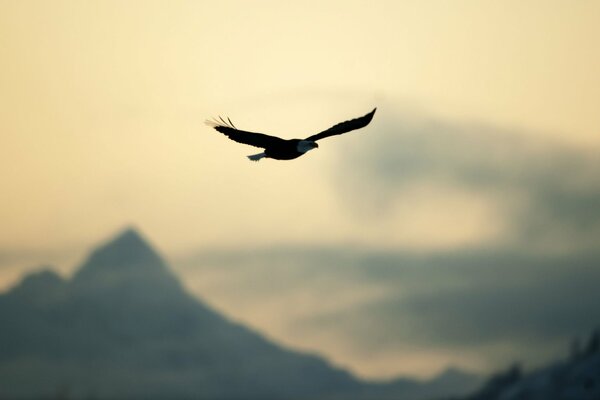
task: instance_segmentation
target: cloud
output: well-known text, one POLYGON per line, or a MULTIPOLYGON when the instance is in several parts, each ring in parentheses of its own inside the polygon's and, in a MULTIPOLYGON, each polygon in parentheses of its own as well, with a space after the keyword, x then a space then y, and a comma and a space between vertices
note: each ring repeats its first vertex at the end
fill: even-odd
POLYGON ((233 251, 205 253, 177 263, 178 269, 191 289, 228 314, 249 324, 288 345, 319 352, 362 375, 383 376, 404 373, 430 374, 451 365, 492 371, 518 359, 528 365, 565 355, 570 339, 588 332, 600 323, 600 296, 596 284, 600 279, 600 252, 540 255, 518 250, 458 250, 433 253, 414 253, 342 247, 317 249, 288 247, 239 252, 233 251))
POLYGON ((389 115, 384 106, 368 132, 352 134, 338 140, 339 158, 333 182, 340 208, 360 246, 349 246, 341 240, 334 247, 294 246, 204 253, 176 263, 190 289, 235 318, 253 326, 285 344, 319 352, 362 375, 379 376, 407 373, 429 374, 450 365, 491 370, 520 359, 528 365, 564 355, 570 339, 588 332, 600 323, 600 295, 596 287, 600 277, 600 254, 597 250, 600 235, 600 182, 596 178, 600 160, 593 151, 569 147, 526 132, 474 124, 459 124, 406 114, 389 115))
MULTIPOLYGON (((342 206, 351 207, 353 215, 363 215, 366 220, 393 218, 401 210, 415 210, 402 212, 403 220, 410 225, 412 216, 424 207, 421 199, 412 195, 416 188, 428 187, 431 194, 428 201, 436 206, 436 213, 456 216, 468 221, 472 215, 467 211, 475 200, 488 209, 484 216, 488 222, 479 222, 482 237, 487 236, 483 229, 492 225, 498 226, 505 240, 514 244, 527 241, 527 246, 546 247, 594 247, 600 238, 600 184, 596 173, 600 166, 600 154, 550 141, 529 132, 498 128, 489 125, 452 123, 425 117, 382 111, 371 133, 360 140, 344 142, 335 176, 342 206), (461 193, 467 210, 462 210, 450 201, 461 196, 456 193, 461 193)), ((428 231, 448 230, 447 226, 431 221, 428 231)), ((501 240, 496 231, 490 240, 501 240)))
MULTIPOLYGON (((350 311, 349 321, 358 313, 369 319, 375 320, 382 333, 371 345, 386 347, 405 340, 425 345, 468 346, 505 341, 522 344, 531 340, 567 340, 571 335, 591 329, 600 319, 600 311, 596 305, 600 300, 595 284, 600 278, 599 253, 552 257, 482 251, 410 257, 401 254, 373 255, 362 259, 363 270, 370 281, 391 288, 387 296, 350 311)), ((347 318, 343 313, 336 316, 322 315, 319 320, 336 324, 347 318)), ((359 339, 369 341, 369 334, 359 339)))

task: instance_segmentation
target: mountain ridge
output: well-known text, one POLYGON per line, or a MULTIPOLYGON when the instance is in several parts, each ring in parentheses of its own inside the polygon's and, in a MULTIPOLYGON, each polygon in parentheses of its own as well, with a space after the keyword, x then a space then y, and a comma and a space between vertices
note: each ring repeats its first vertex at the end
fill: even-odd
POLYGON ((52 397, 62 388, 67 388, 71 398, 155 398, 258 399, 335 398, 362 399, 395 397, 403 391, 409 399, 420 399, 421 383, 407 379, 399 379, 387 384, 375 384, 359 380, 347 371, 333 366, 320 356, 297 352, 271 342, 258 333, 219 314, 208 305, 187 293, 164 260, 136 229, 129 228, 92 251, 70 280, 63 279, 52 271, 44 270, 25 277, 21 283, 0 298, 0 343, 6 344, 0 352, 0 375, 8 380, 0 386, 0 398, 29 398, 52 397))
POLYGON ((595 400, 600 399, 600 330, 596 330, 591 334, 586 350, 573 353, 568 359, 557 361, 550 364, 525 373, 517 363, 505 370, 491 376, 480 389, 465 397, 453 397, 448 400, 595 400))

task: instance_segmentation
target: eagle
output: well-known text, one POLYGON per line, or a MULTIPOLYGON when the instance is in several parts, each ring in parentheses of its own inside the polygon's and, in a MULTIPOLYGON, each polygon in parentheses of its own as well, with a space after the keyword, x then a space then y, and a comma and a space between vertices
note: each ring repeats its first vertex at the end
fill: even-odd
POLYGON ((237 142, 265 149, 262 153, 246 156, 253 161, 258 161, 263 158, 269 158, 279 160, 291 160, 299 157, 311 150, 319 147, 317 141, 331 136, 343 134, 367 126, 375 115, 376 107, 370 112, 363 116, 339 123, 319 133, 310 136, 304 139, 283 139, 278 137, 265 134, 240 130, 236 128, 229 118, 224 119, 221 117, 206 121, 206 124, 227 136, 228 138, 237 142))

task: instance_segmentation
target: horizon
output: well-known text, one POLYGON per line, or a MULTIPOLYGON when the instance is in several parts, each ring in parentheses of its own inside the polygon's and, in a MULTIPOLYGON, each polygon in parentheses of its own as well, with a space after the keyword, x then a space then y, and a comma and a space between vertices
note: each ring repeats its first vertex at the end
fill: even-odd
MULTIPOLYGON (((311 334, 318 338, 322 326, 311 327, 313 331, 301 330, 300 335, 291 335, 289 331, 281 326, 269 331, 263 329, 265 314, 247 315, 253 308, 262 309, 251 303, 244 305, 223 295, 222 290, 213 290, 211 270, 215 267, 220 268, 224 266, 238 268, 245 265, 240 261, 250 258, 249 265, 256 265, 257 260, 276 259, 270 263, 265 263, 272 277, 282 273, 278 269, 285 269, 288 265, 278 265, 277 261, 290 257, 294 259, 306 256, 313 261, 322 256, 328 261, 341 248, 304 246, 300 247, 250 248, 233 252, 226 249, 203 250, 174 261, 161 252, 159 244, 155 243, 143 230, 133 225, 128 225, 119 229, 90 247, 81 259, 67 271, 62 270, 55 265, 45 264, 28 270, 8 287, 0 288, 0 295, 8 293, 19 286, 29 277, 50 271, 56 273, 66 282, 70 282, 78 271, 90 262, 91 256, 99 250, 107 248, 132 236, 144 246, 150 246, 150 250, 165 262, 168 271, 174 273, 184 290, 193 296, 202 304, 214 310, 227 319, 241 324, 250 328, 268 340, 295 351, 310 354, 317 354, 336 367, 346 370, 359 379, 369 382, 385 382, 391 379, 411 378, 424 381, 434 379, 452 370, 458 370, 464 373, 488 376, 515 364, 522 365, 526 371, 542 367, 567 357, 574 340, 581 340, 586 338, 588 334, 598 328, 593 323, 584 328, 571 329, 570 335, 564 335, 552 344, 551 348, 533 357, 521 357, 523 348, 516 352, 507 351, 501 362, 488 365, 456 364, 448 363, 428 374, 412 374, 408 371, 386 374, 373 374, 357 368, 357 361, 351 362, 339 357, 340 351, 330 351, 335 348, 330 341, 324 348, 311 334), (203 278, 209 278, 209 285, 202 287, 203 278), (185 279, 187 274, 196 279, 185 279), (309 339, 305 336, 309 332, 309 339)), ((425 261, 437 258, 450 260, 454 252, 440 251, 435 254, 429 253, 403 253, 400 249, 381 253, 376 249, 360 248, 346 249, 345 259, 358 259, 381 255, 425 261)), ((297 328, 297 320, 302 320, 303 315, 292 314, 287 323, 297 328)), ((288 283, 284 280, 267 287, 271 292, 276 292, 283 289, 277 286, 288 283)), ((281 311, 294 304, 282 296, 281 311)), ((328 302, 321 297, 315 302, 328 309, 328 302)), ((590 251, 590 256, 596 259, 600 256, 599 251, 590 251)), ((323 276, 316 275, 310 279, 322 280, 323 276)), ((588 306, 588 312, 593 309, 594 299, 588 306)), ((523 257, 525 253, 515 253, 516 257, 523 257)), ((325 289, 321 294, 326 295, 330 288, 325 289)), ((341 262, 335 269, 339 270, 339 266, 346 267, 341 262)), ((273 293, 266 293, 267 298, 272 297, 273 293)), ((422 357, 422 350, 417 351, 422 357)), ((600 273, 595 267, 596 274, 600 273)), ((310 271, 304 270, 304 274, 310 271)))

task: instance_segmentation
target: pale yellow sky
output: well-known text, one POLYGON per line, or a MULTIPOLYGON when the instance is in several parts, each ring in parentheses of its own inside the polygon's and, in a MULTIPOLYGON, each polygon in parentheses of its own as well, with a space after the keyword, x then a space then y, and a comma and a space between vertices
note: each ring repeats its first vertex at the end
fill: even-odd
POLYGON ((405 203, 397 204, 395 218, 369 220, 340 205, 343 201, 332 184, 342 148, 358 146, 387 125, 397 122, 396 114, 414 110, 436 118, 505 127, 583 148, 600 146, 600 51, 600 1, 316 1, 291 3, 278 1, 0 1, 0 220, 3 226, 0 235, 0 288, 11 284, 27 267, 44 262, 59 262, 67 272, 88 247, 125 225, 134 224, 146 232, 169 256, 197 248, 276 245, 288 243, 355 244, 428 249, 460 247, 500 240, 509 228, 495 200, 457 188, 425 183, 407 188, 405 203), (291 137, 302 137, 348 118, 361 115, 379 105, 377 116, 365 132, 328 140, 319 150, 291 163, 266 160, 255 165, 245 158, 255 150, 230 141, 202 124, 206 117, 227 115, 241 128, 291 137))
MULTIPOLYGON (((600 89, 600 55, 597 49, 599 2, 435 2, 337 2, 288 4, 277 2, 152 2, 5 1, 1 3, 1 139, 3 247, 81 244, 130 221, 155 231, 168 248, 186 248, 201 243, 219 243, 224 240, 245 241, 249 229, 255 238, 272 241, 273 221, 308 210, 330 216, 335 205, 323 173, 336 149, 334 141, 309 159, 293 163, 248 164, 243 156, 250 150, 226 141, 202 125, 203 118, 220 113, 228 115, 241 126, 291 137, 305 134, 361 113, 380 102, 385 105, 376 118, 382 120, 406 103, 440 116, 521 128, 582 144, 598 144, 600 89), (283 192, 295 194, 301 204, 281 204, 277 199, 283 192), (268 216, 249 218, 246 208, 268 208, 268 216)), ((282 240, 301 239, 312 227, 302 227, 302 218, 294 218, 301 226, 282 240)), ((328 229, 317 229, 332 240, 347 229, 328 229)))

